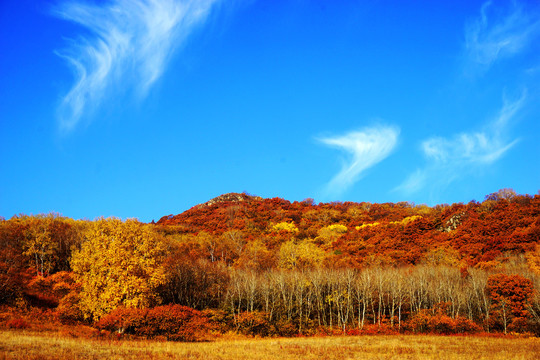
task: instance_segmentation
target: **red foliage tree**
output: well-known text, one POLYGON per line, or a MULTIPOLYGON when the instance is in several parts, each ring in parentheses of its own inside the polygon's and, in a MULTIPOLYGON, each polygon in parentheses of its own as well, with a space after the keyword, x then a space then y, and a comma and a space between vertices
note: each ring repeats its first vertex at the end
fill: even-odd
POLYGON ((492 301, 492 309, 493 317, 497 325, 502 326, 505 335, 508 329, 515 331, 525 331, 524 326, 529 315, 527 308, 531 302, 534 292, 532 281, 519 275, 495 274, 488 278, 486 289, 492 301))

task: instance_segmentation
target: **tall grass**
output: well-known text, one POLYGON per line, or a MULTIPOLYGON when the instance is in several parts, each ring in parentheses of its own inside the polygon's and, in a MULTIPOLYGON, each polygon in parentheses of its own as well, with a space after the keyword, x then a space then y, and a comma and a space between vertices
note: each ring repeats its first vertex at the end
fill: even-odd
POLYGON ((412 335, 300 338, 246 339, 225 339, 204 343, 177 343, 161 341, 107 340, 72 338, 56 334, 14 330, 0 332, 0 359, 138 359, 219 359, 223 360, 258 359, 272 360, 283 359, 327 359, 331 360, 352 359, 493 359, 538 359, 540 352, 540 338, 479 337, 412 335))

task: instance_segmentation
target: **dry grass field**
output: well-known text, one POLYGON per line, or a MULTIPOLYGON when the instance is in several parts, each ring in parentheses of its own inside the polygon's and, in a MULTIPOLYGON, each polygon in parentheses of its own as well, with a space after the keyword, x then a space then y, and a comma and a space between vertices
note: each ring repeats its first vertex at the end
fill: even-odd
POLYGON ((540 355, 540 338, 462 337, 418 335, 327 337, 309 338, 234 339, 221 339, 214 342, 198 343, 179 343, 159 341, 109 340, 74 338, 52 333, 40 333, 25 331, 0 331, 0 359, 191 359, 219 359, 223 360, 256 359, 266 360, 283 359, 449 359, 538 359, 540 355))

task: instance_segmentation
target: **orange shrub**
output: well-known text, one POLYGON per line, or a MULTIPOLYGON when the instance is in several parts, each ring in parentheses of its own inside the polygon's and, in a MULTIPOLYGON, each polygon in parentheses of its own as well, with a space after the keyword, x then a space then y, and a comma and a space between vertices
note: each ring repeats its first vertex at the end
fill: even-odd
MULTIPOLYGON (((280 336, 291 337, 297 335, 298 335, 299 332, 297 326, 291 321, 287 319, 281 319, 276 322, 274 328, 275 328, 274 333, 276 335, 280 336)), ((304 332, 306 332, 305 329, 304 332)))
MULTIPOLYGON (((244 335, 269 336, 281 336, 290 337, 299 335, 299 328, 293 321, 285 318, 273 319, 271 322, 267 313, 262 311, 255 311, 251 312, 247 311, 237 315, 234 320, 235 330, 244 335)), ((314 333, 314 328, 312 328, 310 332, 314 333)), ((309 327, 306 323, 306 327, 309 331, 309 327)))
POLYGON ((458 317, 455 319, 456 327, 455 325, 456 333, 478 333, 482 331, 483 331, 482 327, 477 324, 471 320, 464 317, 458 317))
POLYGON ((395 329, 397 328, 393 328, 388 324, 384 324, 384 323, 380 325, 376 324, 367 324, 360 330, 360 334, 365 335, 394 335, 398 333, 399 332, 395 329))
POLYGON ((78 305, 79 303, 79 295, 78 291, 72 291, 62 298, 56 310, 59 320, 63 323, 73 323, 80 322, 84 320, 84 316, 78 305))
POLYGON ((410 320, 404 323, 404 329, 418 333, 454 334, 461 333, 476 333, 481 331, 481 328, 471 320, 462 317, 452 318, 440 312, 434 314, 429 310, 422 310, 411 317, 410 320))
POLYGON ((10 320, 6 323, 6 324, 8 328, 15 329, 25 329, 29 327, 29 324, 22 318, 15 318, 10 320))
POLYGON ((145 324, 145 320, 147 309, 143 309, 125 308, 121 307, 114 310, 110 313, 102 317, 95 325, 95 327, 101 330, 107 330, 113 332, 143 335, 141 331, 145 324))
POLYGON ((210 309, 202 310, 202 314, 208 319, 210 328, 211 330, 221 332, 219 333, 224 333, 229 331, 234 330, 234 326, 233 322, 234 322, 232 314, 222 310, 210 309))
POLYGON ((169 305, 165 306, 160 306, 149 310, 146 317, 147 329, 147 336, 154 336, 158 335, 165 336, 170 340, 183 341, 194 341, 201 340, 209 329, 209 324, 208 319, 199 311, 188 307, 177 305, 169 305))
POLYGON ((188 307, 177 305, 168 305, 147 309, 118 308, 100 319, 95 325, 99 330, 115 331, 121 334, 126 333, 141 336, 148 337, 165 336, 168 340, 183 341, 197 341, 203 339, 210 328, 208 320, 201 312, 188 307))
POLYGON ((271 325, 268 320, 267 314, 265 312, 257 311, 251 312, 243 312, 239 314, 236 318, 236 323, 237 329, 240 333, 248 335, 253 335, 268 336, 272 331, 271 325))

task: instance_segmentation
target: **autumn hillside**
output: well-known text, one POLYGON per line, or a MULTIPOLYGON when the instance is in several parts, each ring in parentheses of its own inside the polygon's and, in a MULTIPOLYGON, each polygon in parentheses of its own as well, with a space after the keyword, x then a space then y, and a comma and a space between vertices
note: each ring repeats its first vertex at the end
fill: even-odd
MULTIPOLYGON (((281 198, 265 199, 244 194, 226 194, 194 207, 180 214, 163 217, 156 223, 178 234, 222 237, 222 243, 216 242, 216 246, 230 246, 229 261, 234 262, 255 243, 274 253, 284 242, 292 241, 296 244, 308 242, 323 250, 327 265, 337 266, 358 267, 375 264, 394 265, 412 265, 422 263, 457 265, 485 268, 496 267, 513 255, 529 254, 534 267, 533 254, 540 239, 540 196, 516 195, 512 190, 503 190, 486 196, 486 201, 430 207, 405 203, 367 203, 339 202, 315 205, 311 199, 292 203, 281 198), (237 243, 227 245, 227 239, 237 243)), ((275 267, 275 263, 257 265, 264 267, 275 267)), ((279 255, 275 253, 272 259, 277 262, 279 255)))
POLYGON ((225 194, 178 214, 162 217, 157 223, 145 224, 134 219, 98 218, 93 221, 72 219, 53 214, 31 216, 21 215, 0 222, 0 328, 53 330, 74 327, 98 336, 129 336, 187 341, 211 339, 229 333, 264 336, 286 336, 327 334, 486 333, 540 335, 540 195, 519 195, 508 188, 486 196, 484 201, 431 207, 406 203, 366 203, 341 202, 316 204, 310 199, 293 203, 280 198, 266 199, 246 194, 225 194))

